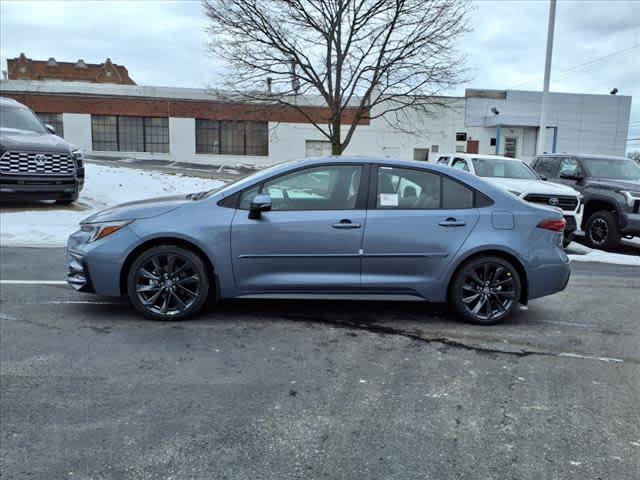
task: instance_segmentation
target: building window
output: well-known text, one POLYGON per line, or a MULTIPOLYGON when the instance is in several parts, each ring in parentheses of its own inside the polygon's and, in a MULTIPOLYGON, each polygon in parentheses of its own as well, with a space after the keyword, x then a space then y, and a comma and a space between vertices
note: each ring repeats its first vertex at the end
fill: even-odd
POLYGON ((206 120, 196 119, 196 153, 220 154, 220 141, 219 122, 214 120, 206 120))
POLYGON ((465 132, 456 132, 456 141, 466 141, 467 139, 467 133, 465 132))
POLYGON ((64 135, 63 127, 62 114, 58 113, 42 113, 37 113, 37 114, 41 121, 46 124, 49 124, 54 127, 56 131, 56 135, 63 137, 64 135))
POLYGON ((431 148, 431 152, 434 153, 439 153, 439 145, 432 145, 431 148))
POLYGON ((169 132, 168 117, 146 117, 144 120, 144 135, 145 149, 144 151, 152 153, 169 153, 169 132))
POLYGON ((268 126, 267 122, 212 120, 196 119, 196 153, 268 156, 268 126))
POLYGON ((115 116, 97 115, 92 115, 92 149, 95 151, 118 151, 118 134, 117 117, 115 116))
POLYGON ((93 151, 102 151, 142 152, 155 153, 169 153, 169 132, 168 117, 142 117, 124 116, 92 115, 92 129, 93 151))
POLYGON ((496 138, 491 138, 490 141, 490 146, 496 146, 496 138))

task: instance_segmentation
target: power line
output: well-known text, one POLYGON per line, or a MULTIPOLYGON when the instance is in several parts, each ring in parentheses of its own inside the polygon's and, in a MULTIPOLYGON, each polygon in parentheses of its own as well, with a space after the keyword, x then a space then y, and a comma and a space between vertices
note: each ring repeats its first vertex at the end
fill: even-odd
MULTIPOLYGON (((614 51, 607 54, 568 68, 569 69, 562 70, 556 74, 555 78, 566 76, 566 74, 573 71, 585 66, 604 60, 613 56, 633 50, 640 47, 640 43, 638 43, 626 48, 614 51)), ((508 88, 511 89, 516 88, 516 87, 528 84, 532 80, 528 80, 508 88)))

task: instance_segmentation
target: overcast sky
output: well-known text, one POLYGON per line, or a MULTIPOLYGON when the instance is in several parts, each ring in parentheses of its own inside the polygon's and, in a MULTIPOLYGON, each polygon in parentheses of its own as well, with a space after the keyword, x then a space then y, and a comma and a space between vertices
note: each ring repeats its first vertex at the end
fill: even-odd
MULTIPOLYGON (((142 0, 93 2, 89 1, 18 1, 0 0, 0 59, 4 71, 7 58, 17 57, 21 51, 33 59, 55 58, 64 61, 74 61, 81 58, 90 63, 100 63, 107 57, 127 67, 131 76, 140 85, 203 87, 212 84, 223 71, 221 63, 208 52, 205 18, 199 0, 165 1, 142 0)), ((630 137, 640 137, 640 0, 558 0, 551 84, 552 91, 607 94, 615 86, 622 94, 635 96, 632 108, 630 137)), ((465 87, 507 89, 542 89, 548 6, 548 0, 475 0, 471 23, 474 31, 461 39, 460 49, 467 54, 471 81, 450 94, 462 94, 465 87)), ((640 141, 628 145, 640 150, 640 141)))

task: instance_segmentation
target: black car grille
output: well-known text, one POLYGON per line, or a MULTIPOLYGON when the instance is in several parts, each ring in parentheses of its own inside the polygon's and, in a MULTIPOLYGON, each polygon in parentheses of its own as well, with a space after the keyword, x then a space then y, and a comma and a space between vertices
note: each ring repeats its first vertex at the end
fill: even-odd
POLYGON ((543 204, 545 205, 558 207, 567 211, 572 211, 576 209, 578 205, 578 198, 570 196, 543 194, 529 194, 523 200, 533 203, 543 204), (553 199, 557 199, 557 203, 553 199))
POLYGON ((75 171, 75 164, 70 154, 64 153, 28 152, 23 152, 7 151, 0 158, 0 173, 14 175, 74 175, 75 171))

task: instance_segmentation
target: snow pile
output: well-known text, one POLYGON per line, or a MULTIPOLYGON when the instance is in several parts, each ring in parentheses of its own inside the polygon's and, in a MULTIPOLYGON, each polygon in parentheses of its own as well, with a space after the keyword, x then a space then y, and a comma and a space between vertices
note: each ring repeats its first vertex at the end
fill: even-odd
MULTIPOLYGON (((592 249, 576 242, 572 242, 567 249, 568 256, 572 261, 583 262, 594 262, 632 266, 640 266, 640 256, 615 253, 592 249)), ((638 244, 635 242, 629 242, 631 243, 638 244)))
POLYGON ((66 245, 67 237, 76 230, 80 221, 95 212, 117 204, 149 198, 208 190, 221 186, 223 181, 184 176, 179 174, 167 174, 151 171, 86 164, 86 181, 85 186, 76 205, 71 207, 64 207, 48 203, 36 204, 29 204, 26 209, 17 209, 12 206, 0 212, 0 246, 60 247, 66 245))

